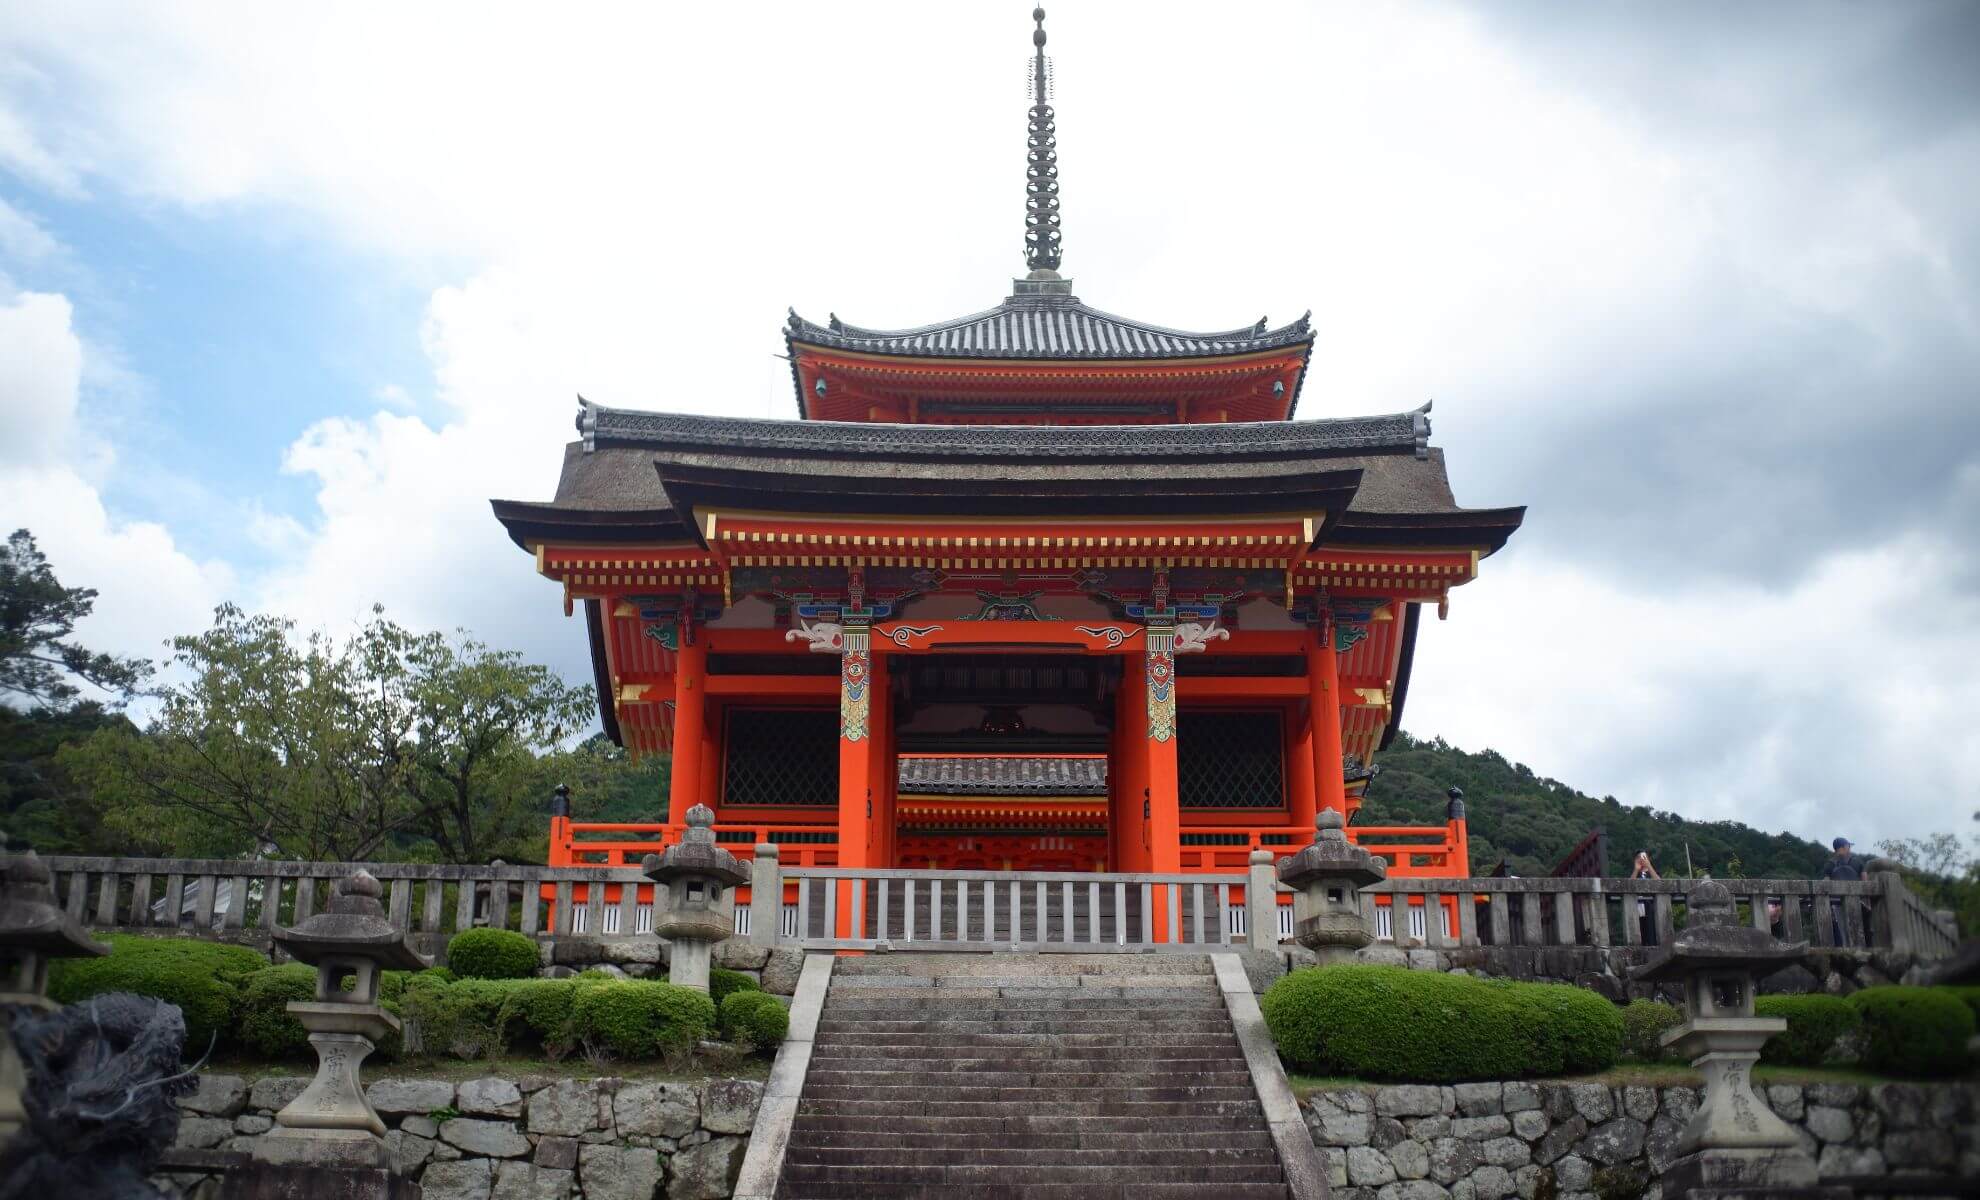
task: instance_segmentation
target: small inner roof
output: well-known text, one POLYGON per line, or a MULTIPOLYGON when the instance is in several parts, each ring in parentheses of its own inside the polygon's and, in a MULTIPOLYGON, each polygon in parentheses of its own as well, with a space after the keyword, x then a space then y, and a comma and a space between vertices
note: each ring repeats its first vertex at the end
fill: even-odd
POLYGON ((1255 325, 1219 332, 1189 332, 1135 321, 1089 307, 1071 295, 1013 295, 992 309, 936 324, 897 330, 870 329, 845 323, 835 315, 822 325, 790 313, 786 330, 787 342, 855 352, 927 358, 985 358, 1071 360, 1173 359, 1228 356, 1308 343, 1313 339, 1309 313, 1279 328, 1269 328, 1262 317, 1255 325))
POLYGON ((901 757, 898 766, 898 790, 904 794, 977 796, 996 795, 1082 796, 1106 794, 1107 764, 1106 757, 994 756, 920 757, 901 757))

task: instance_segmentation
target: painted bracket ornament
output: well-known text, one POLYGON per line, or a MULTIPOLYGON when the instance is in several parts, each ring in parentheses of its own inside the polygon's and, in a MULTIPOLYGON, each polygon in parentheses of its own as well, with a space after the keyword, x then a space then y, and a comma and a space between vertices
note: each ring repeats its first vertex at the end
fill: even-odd
POLYGON ((1174 627, 1174 654, 1197 653, 1205 650, 1209 642, 1217 640, 1228 640, 1231 636, 1229 631, 1218 626, 1214 620, 1206 624, 1195 622, 1181 622, 1174 627))
POLYGON ((941 631, 942 625, 917 626, 905 625, 897 625, 891 628, 879 631, 892 643, 904 649, 912 649, 915 642, 941 631))
POLYGON ((1118 648, 1141 631, 1139 627, 1099 626, 1075 626, 1075 632, 1102 640, 1106 649, 1114 649, 1118 648))
POLYGON ((800 627, 786 631, 786 642, 805 641, 811 652, 834 654, 844 653, 846 646, 845 627, 837 622, 801 622, 800 627))

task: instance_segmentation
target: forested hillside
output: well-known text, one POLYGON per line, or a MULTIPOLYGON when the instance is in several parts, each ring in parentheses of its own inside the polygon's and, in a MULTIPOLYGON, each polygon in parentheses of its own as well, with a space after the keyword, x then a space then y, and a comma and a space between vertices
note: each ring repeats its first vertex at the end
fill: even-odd
POLYGON ((1467 752, 1438 739, 1418 740, 1403 731, 1379 758, 1379 773, 1370 785, 1358 824, 1429 823, 1442 821, 1449 787, 1462 787, 1466 798, 1473 870, 1484 874, 1504 857, 1512 874, 1532 876, 1547 875, 1566 853, 1598 825, 1609 835, 1609 874, 1626 874, 1635 850, 1648 849, 1660 873, 1682 875, 1687 842, 1693 867, 1720 877, 1803 878, 1815 875, 1827 853, 1824 845, 1785 833, 1766 833, 1735 821, 1701 822, 1604 797, 1591 797, 1491 751, 1467 752))

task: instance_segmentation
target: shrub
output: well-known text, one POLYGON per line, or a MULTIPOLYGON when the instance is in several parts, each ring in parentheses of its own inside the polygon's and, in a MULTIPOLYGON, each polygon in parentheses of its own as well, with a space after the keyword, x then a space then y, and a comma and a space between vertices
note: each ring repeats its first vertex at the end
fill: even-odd
POLYGON ((571 1027, 573 1036, 591 1047, 629 1058, 651 1058, 665 1051, 686 1049, 715 1030, 717 1013, 711 1000, 701 992, 662 982, 627 980, 581 985, 574 990, 571 1027))
POLYGON ((1663 1033, 1683 1022, 1684 1016, 1680 1009, 1671 1004, 1645 999, 1631 1001, 1621 1012, 1624 1028, 1624 1051, 1629 1058, 1644 1062, 1659 1062, 1669 1058, 1669 1051, 1658 1041, 1663 1033))
POLYGON ((1758 1016, 1786 1018, 1787 1029, 1769 1040, 1762 1049, 1761 1060, 1771 1063, 1801 1066, 1818 1066, 1824 1062, 1840 1037, 1856 1032, 1862 1021, 1856 1008, 1843 998, 1822 994, 1760 996, 1754 1001, 1758 1016))
POLYGON ((780 1045, 788 1033, 789 1015, 785 1005, 758 988, 731 991, 719 1004, 722 1034, 731 1041, 745 1042, 758 1049, 774 1048, 780 1045))
POLYGON ((104 993, 130 992, 175 1004, 183 1014, 187 1030, 184 1052, 190 1059, 205 1054, 210 1044, 230 1042, 241 979, 270 965, 265 957, 248 948, 186 938, 110 935, 111 954, 98 958, 59 960, 51 965, 49 996, 58 1003, 71 1003, 104 993))
POLYGON ((1881 986, 1859 990, 1848 999, 1862 1019, 1864 1050, 1862 1063, 1867 1069, 1894 1074, 1924 1076, 1956 1074, 1965 1066, 1967 1041, 1975 1034, 1975 1014, 1961 1000, 1940 988, 1881 986))
POLYGON ((298 963, 263 968, 247 976, 242 987, 240 1014, 235 1030, 241 1045, 254 1053, 276 1059, 305 1056, 308 1051, 307 1033, 298 1019, 284 1009, 288 1002, 309 1000, 315 996, 317 968, 298 963))
POLYGON ((572 980, 517 980, 509 983, 498 1017, 505 1035, 512 1037, 524 1032, 554 1057, 559 1056, 575 1041, 571 1028, 573 1003, 578 989, 597 985, 589 981, 572 980))
POLYGON ((1537 1033, 1544 1043, 1540 1055, 1550 1062, 1558 1058, 1560 1071, 1582 1073, 1607 1069, 1619 1059, 1624 1041, 1624 1023, 1620 1009, 1598 993, 1574 986, 1534 983, 1486 984, 1510 991, 1512 1000, 1538 1014, 1537 1033))
POLYGON ((1552 1074, 1564 1069, 1593 1070, 1612 1065, 1622 1048, 1622 1020, 1605 999, 1564 985, 1508 984, 1401 968, 1351 965, 1294 971, 1271 986, 1260 1005, 1282 1055, 1293 1066, 1311 1072, 1436 1082, 1552 1074))
POLYGON ((1976 1015, 1976 1021, 1980 1021, 1980 985, 1946 985, 1936 989, 1950 995, 1964 1003, 1976 1015))
POLYGON ((483 928, 464 931, 453 936, 447 946, 447 965, 458 978, 491 980, 528 978, 533 976, 539 964, 539 955, 535 940, 515 931, 483 928))
POLYGON ((716 967, 710 969, 709 992, 711 1000, 719 1010, 725 998, 736 991, 761 991, 759 984, 743 972, 716 967))

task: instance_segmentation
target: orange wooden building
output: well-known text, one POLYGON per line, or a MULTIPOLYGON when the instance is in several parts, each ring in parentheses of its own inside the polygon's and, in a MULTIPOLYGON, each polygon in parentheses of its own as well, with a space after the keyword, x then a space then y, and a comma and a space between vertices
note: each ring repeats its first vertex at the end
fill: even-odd
MULTIPOLYGON (((1089 308, 1062 275, 1052 112, 1040 90, 1031 111, 1026 273, 995 308, 909 330, 879 330, 791 315, 784 330, 796 400, 795 420, 734 419, 582 405, 552 501, 495 501, 496 516, 586 622, 605 732, 637 754, 672 754, 671 790, 647 826, 598 826, 552 818, 552 863, 627 862, 672 841, 692 803, 713 807, 718 839, 740 852, 767 840, 793 865, 1172 872, 1242 870, 1253 848, 1289 854, 1309 842, 1317 808, 1355 811, 1359 779, 1401 720, 1419 625, 1519 527, 1522 508, 1460 509, 1424 409, 1376 416, 1297 418, 1315 335, 1307 319, 1193 334, 1089 308)), ((1441 827, 1349 829, 1399 875, 1468 875, 1462 811, 1441 827)))

